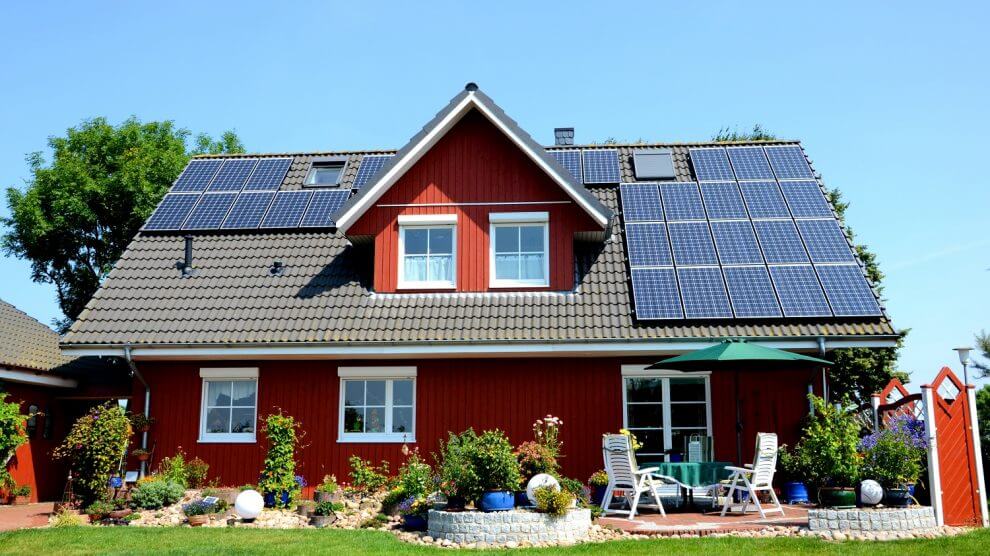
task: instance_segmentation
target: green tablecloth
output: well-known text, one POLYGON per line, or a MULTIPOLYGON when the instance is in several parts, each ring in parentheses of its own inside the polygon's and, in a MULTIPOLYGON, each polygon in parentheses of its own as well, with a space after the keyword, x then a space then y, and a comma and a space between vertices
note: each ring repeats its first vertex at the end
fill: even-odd
POLYGON ((639 462, 640 469, 658 467, 657 474, 671 477, 685 485, 696 487, 708 486, 729 478, 731 473, 724 468, 733 464, 729 462, 707 462, 701 463, 679 462, 639 462))

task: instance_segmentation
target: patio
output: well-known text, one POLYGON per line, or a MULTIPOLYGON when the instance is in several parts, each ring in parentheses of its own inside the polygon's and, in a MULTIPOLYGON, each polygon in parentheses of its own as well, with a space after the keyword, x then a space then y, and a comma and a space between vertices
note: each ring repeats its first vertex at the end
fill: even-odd
POLYGON ((628 520, 620 515, 599 518, 599 524, 612 526, 631 533, 664 536, 687 533, 703 536, 714 533, 735 531, 758 530, 771 526, 798 527, 808 527, 808 511, 806 506, 781 504, 784 510, 783 516, 775 515, 762 520, 757 513, 741 514, 732 514, 721 517, 717 511, 711 513, 689 512, 668 512, 665 517, 654 511, 644 508, 644 513, 637 514, 633 520, 628 520))

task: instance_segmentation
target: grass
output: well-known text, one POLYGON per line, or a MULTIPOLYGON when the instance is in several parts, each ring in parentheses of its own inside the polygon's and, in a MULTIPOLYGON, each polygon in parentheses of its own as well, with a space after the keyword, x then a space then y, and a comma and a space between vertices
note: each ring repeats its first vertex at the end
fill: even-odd
MULTIPOLYGON (((69 527, 56 529, 33 529, 0 533, 0 554, 20 554, 57 553, 61 556, 81 554, 132 554, 136 553, 177 554, 436 554, 451 553, 440 549, 403 543, 390 534, 381 531, 148 528, 69 527)), ((565 548, 501 550, 496 552, 503 555, 602 554, 644 555, 668 552, 678 554, 714 554, 737 553, 764 554, 856 554, 875 556, 885 555, 986 554, 990 541, 990 530, 981 530, 961 536, 931 540, 828 543, 816 539, 802 538, 753 539, 749 538, 663 539, 579 545, 565 548)))

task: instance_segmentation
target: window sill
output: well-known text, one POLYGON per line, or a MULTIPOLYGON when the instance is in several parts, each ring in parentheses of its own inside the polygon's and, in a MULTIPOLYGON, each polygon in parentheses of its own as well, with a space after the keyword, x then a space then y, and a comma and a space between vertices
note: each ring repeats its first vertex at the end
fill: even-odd
POLYGON ((489 287, 493 289, 533 289, 548 288, 550 287, 549 283, 519 282, 513 282, 500 281, 496 282, 492 282, 489 287))
POLYGON ((249 437, 228 437, 206 438, 199 438, 196 443, 205 444, 249 444, 258 442, 256 436, 251 436, 249 437))
POLYGON ((416 443, 415 438, 404 434, 360 434, 362 435, 355 434, 351 435, 344 435, 338 436, 337 443, 401 443, 412 444, 416 443))
POLYGON ((420 283, 401 283, 395 288, 398 290, 416 290, 420 291, 425 290, 456 290, 456 284, 444 283, 434 283, 422 282, 420 283))

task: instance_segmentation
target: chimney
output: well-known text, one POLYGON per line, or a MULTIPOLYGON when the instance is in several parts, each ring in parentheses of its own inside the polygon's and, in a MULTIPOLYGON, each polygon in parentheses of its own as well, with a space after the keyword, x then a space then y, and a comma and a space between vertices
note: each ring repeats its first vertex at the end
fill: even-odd
POLYGON ((574 145, 574 127, 568 128, 554 128, 555 145, 559 146, 566 145, 574 145))
POLYGON ((193 246, 193 236, 187 234, 184 238, 184 260, 176 263, 176 267, 180 270, 183 277, 190 277, 196 274, 192 266, 193 260, 192 250, 193 246))

